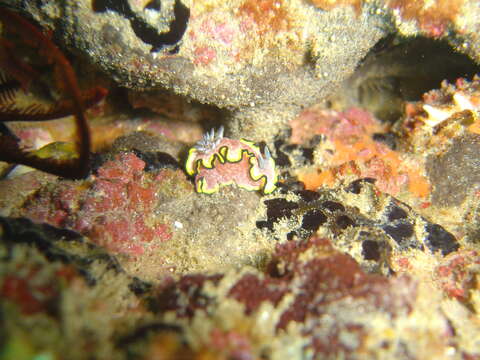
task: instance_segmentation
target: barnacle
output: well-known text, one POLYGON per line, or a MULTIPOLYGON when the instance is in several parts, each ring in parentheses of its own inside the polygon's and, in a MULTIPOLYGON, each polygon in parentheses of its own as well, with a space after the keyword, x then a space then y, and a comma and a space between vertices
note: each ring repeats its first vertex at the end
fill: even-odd
POLYGON ((250 191, 261 190, 265 195, 275 191, 277 178, 275 170, 275 163, 267 146, 262 150, 252 142, 246 139, 236 140, 223 137, 223 127, 220 127, 216 134, 214 128, 209 132, 194 146, 190 149, 185 167, 188 174, 195 177, 195 187, 197 192, 210 194, 218 191, 220 187, 233 184, 250 191))

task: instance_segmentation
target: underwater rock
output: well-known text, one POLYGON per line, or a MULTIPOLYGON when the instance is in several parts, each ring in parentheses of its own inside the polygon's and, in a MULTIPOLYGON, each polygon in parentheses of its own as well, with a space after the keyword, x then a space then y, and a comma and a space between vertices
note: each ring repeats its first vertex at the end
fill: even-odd
POLYGON ((369 48, 383 35, 387 25, 385 20, 370 16, 374 9, 369 5, 359 14, 350 7, 342 7, 326 12, 299 0, 285 1, 258 1, 244 0, 231 2, 164 0, 158 2, 158 8, 144 3, 124 0, 117 2, 108 0, 51 2, 47 6, 23 5, 21 0, 7 2, 20 8, 25 8, 44 25, 62 28, 61 36, 109 73, 122 85, 130 88, 143 89, 161 86, 201 101, 221 106, 236 107, 275 102, 310 101, 350 73, 369 48))
POLYGON ((302 107, 310 105, 330 94, 344 80, 351 75, 369 50, 381 39, 392 33, 411 36, 442 37, 455 49, 479 61, 480 40, 475 30, 479 21, 473 15, 478 9, 478 4, 472 0, 430 3, 394 0, 373 2, 361 1, 239 0, 224 2, 213 1, 164 0, 155 2, 124 0, 117 2, 109 0, 53 2, 34 4, 25 0, 8 0, 6 3, 27 12, 45 26, 51 28, 69 45, 80 51, 123 86, 136 90, 165 89, 198 101, 233 110, 227 129, 232 136, 270 141, 302 107))
POLYGON ((117 2, 109 0, 52 2, 36 4, 23 0, 7 0, 6 3, 28 12, 42 24, 62 30, 61 36, 114 76, 122 85, 133 88, 144 89, 160 85, 205 102, 232 107, 277 101, 285 103, 308 98, 307 91, 329 87, 329 82, 336 82, 352 71, 358 62, 379 38, 395 30, 405 36, 447 37, 452 46, 478 60, 478 36, 474 30, 479 21, 473 16, 478 10, 478 3, 472 0, 438 1, 389 0, 372 3, 368 1, 329 1, 265 0, 261 1, 239 0, 221 3, 211 0, 198 1, 164 0, 155 2, 123 0, 117 2))
POLYGON ((441 291, 424 287, 406 275, 389 279, 375 275, 365 274, 351 257, 334 250, 327 239, 313 237, 306 241, 293 241, 277 246, 274 258, 268 265, 264 273, 249 268, 241 272, 230 272, 217 276, 196 275, 183 277, 179 281, 157 289, 158 294, 150 299, 150 309, 162 319, 168 319, 183 328, 185 335, 195 343, 198 349, 214 349, 227 357, 238 352, 246 354, 244 358, 256 358, 262 354, 270 359, 291 358, 300 359, 308 355, 314 358, 349 358, 356 359, 359 352, 371 354, 367 358, 394 357, 415 353, 416 344, 428 338, 436 347, 429 350, 439 354, 445 352, 452 337, 447 320, 436 303, 441 291), (419 295, 428 290, 431 296, 429 306, 419 300, 419 295), (219 349, 219 338, 238 338, 237 347, 224 340, 219 349), (436 321, 418 322, 418 316, 423 313, 433 317, 436 321), (401 341, 391 341, 392 337, 401 341))
POLYGON ((479 264, 480 266, 480 257, 477 251, 471 250, 464 250, 451 254, 444 258, 440 264, 439 263, 435 270, 437 279, 444 292, 450 296, 465 302, 471 300, 472 291, 478 278, 480 277, 479 264))
MULTIPOLYGON (((137 115, 122 108, 106 123, 96 116, 91 119, 92 134, 105 140, 92 157, 92 171, 85 180, 71 181, 34 172, 0 180, 0 344, 0 357, 11 358, 60 358, 153 359, 395 359, 468 359, 480 356, 478 315, 480 311, 479 271, 480 207, 477 176, 479 81, 459 79, 427 93, 418 102, 406 104, 405 117, 395 122, 379 121, 373 108, 336 108, 333 103, 304 107, 332 90, 356 68, 371 64, 362 56, 389 31, 438 38, 476 59, 474 27, 478 20, 468 12, 479 7, 474 1, 248 0, 140 0, 48 1, 4 0, 33 15, 42 25, 57 24, 53 34, 130 88, 128 98, 137 115), (200 138, 204 129, 224 125, 229 137, 267 141, 269 157, 263 143, 247 144, 249 153, 275 162, 279 173, 273 193, 246 191, 233 183, 211 194, 195 192, 194 182, 182 170, 190 149, 200 138), (191 99, 214 104, 210 108, 188 103, 191 99), (146 107, 160 115, 153 117, 140 108, 146 107), (162 90, 134 92, 152 87, 162 90)), ((219 140, 212 134, 195 146, 188 168, 199 170, 199 150, 205 150, 205 140, 219 140)), ((395 60, 390 71, 367 70, 368 74, 395 77, 395 60)), ((402 46, 388 55, 373 50, 370 55, 395 59, 402 46)), ((224 149, 213 152, 217 159, 230 160, 224 149)), ((39 134, 24 133, 26 139, 36 140, 39 134)), ((378 84, 375 79, 361 83, 367 87, 378 84)), ((403 78, 411 74, 404 66, 403 78)))
POLYGON ((403 115, 406 101, 417 101, 421 99, 424 93, 441 86, 442 81, 454 82, 460 77, 471 78, 480 71, 480 67, 466 55, 455 50, 445 39, 439 40, 423 37, 406 38, 392 35, 378 42, 358 67, 353 75, 345 81, 341 87, 329 100, 334 104, 343 108, 360 107, 367 110, 380 120, 384 122, 393 123, 399 120, 403 115))
POLYGON ((90 352, 107 351, 110 355, 114 350, 107 339, 111 340, 117 326, 128 319, 137 318, 142 313, 138 300, 139 290, 148 288, 150 284, 126 274, 115 257, 75 232, 43 224, 35 224, 24 218, 12 218, 0 217, 0 252, 1 256, 0 269, 2 276, 0 283, 0 312, 2 319, 0 327, 2 334, 2 356, 11 359, 17 359, 24 356, 34 357, 41 352, 47 357, 60 358, 68 353, 70 359, 83 359, 85 347, 90 347, 90 352), (103 350, 97 348, 100 343, 103 350), (67 323, 68 331, 64 327, 67 323))
POLYGON ((478 185, 480 182, 480 161, 478 157, 480 149, 480 135, 472 134, 463 137, 455 139, 448 150, 442 156, 431 156, 428 161, 427 166, 428 175, 434 187, 432 194, 432 202, 441 206, 449 207, 461 205, 469 195, 479 190, 478 185))
MULTIPOLYGON (((234 187, 230 187, 213 195, 195 194, 193 186, 179 168, 175 159, 166 153, 134 151, 115 152, 97 157, 94 173, 82 181, 58 180, 36 185, 33 189, 9 185, 8 181, 3 183, 7 187, 6 197, 19 197, 18 201, 0 210, 11 216, 22 216, 39 223, 45 223, 55 227, 76 231, 93 243, 102 247, 110 254, 118 256, 120 263, 127 273, 157 281, 165 275, 236 268, 246 265, 261 266, 276 245, 267 238, 255 237, 257 212, 261 208, 260 195, 234 187), (21 194, 16 194, 17 187, 21 194)), ((2 199, 1 204, 8 201, 2 199)))
POLYGON ((27 244, 38 249, 46 257, 51 261, 60 261, 67 265, 72 267, 72 271, 84 277, 85 281, 90 285, 94 285, 97 281, 95 271, 92 272, 92 263, 96 261, 119 273, 124 271, 115 257, 103 249, 90 242, 75 231, 59 228, 46 224, 36 224, 26 218, 16 218, 0 217, 0 230, 8 252, 11 257, 11 252, 14 244, 27 244))
POLYGON ((90 237, 93 242, 105 247, 114 254, 122 253, 137 256, 149 251, 156 242, 168 241, 172 236, 170 227, 155 218, 152 214, 159 196, 159 186, 170 177, 175 177, 175 170, 165 169, 150 173, 144 172, 145 162, 129 152, 117 156, 113 161, 108 161, 99 168, 96 176, 92 176, 91 181, 81 184, 65 181, 54 188, 48 186, 40 190, 23 205, 22 213, 37 222, 44 222, 54 226, 72 229, 90 237))
POLYGON ((364 271, 380 273, 388 275, 396 258, 405 256, 409 252, 422 251, 431 256, 438 254, 445 256, 459 249, 459 244, 456 238, 441 226, 429 221, 415 212, 407 205, 387 194, 380 193, 375 186, 366 181, 356 181, 344 188, 333 191, 326 190, 315 192, 306 190, 298 192, 287 192, 265 200, 266 217, 257 221, 257 227, 272 232, 272 236, 281 242, 298 238, 305 239, 313 234, 330 239, 334 247, 352 256, 361 266, 364 271))
POLYGON ((431 194, 425 198, 425 206, 420 206, 419 210, 424 214, 431 217, 448 228, 451 232, 467 241, 477 241, 479 228, 477 220, 480 206, 478 195, 479 185, 478 159, 480 124, 478 113, 480 106, 480 82, 477 75, 470 81, 459 77, 454 83, 442 82, 440 88, 425 93, 420 101, 407 103, 405 117, 392 127, 401 139, 398 148, 404 155, 413 159, 422 167, 431 187, 431 194))
POLYGON ((289 122, 292 129, 290 142, 304 148, 312 147, 312 167, 298 161, 299 157, 288 156, 293 166, 292 171, 305 185, 306 189, 315 190, 323 185, 333 189, 343 183, 351 182, 356 179, 367 178, 375 179, 375 183, 379 190, 394 196, 407 192, 415 199, 424 199, 430 194, 430 184, 424 174, 422 166, 416 159, 405 158, 404 154, 391 148, 383 141, 378 141, 379 135, 387 132, 388 127, 377 119, 369 112, 357 107, 353 107, 343 111, 324 109, 320 106, 314 106, 304 110, 289 122))

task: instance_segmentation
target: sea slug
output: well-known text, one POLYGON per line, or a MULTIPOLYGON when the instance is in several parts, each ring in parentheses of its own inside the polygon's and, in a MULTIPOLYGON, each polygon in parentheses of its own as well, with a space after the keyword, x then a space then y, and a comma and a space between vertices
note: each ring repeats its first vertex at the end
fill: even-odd
POLYGON ((265 194, 272 193, 276 188, 277 177, 275 169, 275 163, 267 146, 262 149, 253 142, 245 139, 236 140, 223 137, 223 127, 220 127, 216 135, 214 128, 209 132, 194 146, 190 149, 186 163, 186 172, 190 175, 195 177, 195 188, 197 192, 211 194, 218 191, 220 187, 233 184, 250 191, 260 190, 265 194))

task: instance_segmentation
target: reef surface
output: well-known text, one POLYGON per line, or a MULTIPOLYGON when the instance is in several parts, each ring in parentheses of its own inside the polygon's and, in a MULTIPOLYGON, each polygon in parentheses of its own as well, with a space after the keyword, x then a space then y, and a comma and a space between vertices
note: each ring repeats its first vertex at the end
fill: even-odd
MULTIPOLYGON (((103 84, 111 95, 87 112, 92 136, 91 173, 83 180, 69 180, 22 166, 1 165, 0 187, 0 359, 395 359, 480 359, 480 159, 480 81, 478 77, 480 57, 478 2, 471 0, 442 1, 204 0, 43 1, 1 0, 45 28, 70 56, 82 86, 103 84)), ((37 150, 46 144, 74 140, 70 118, 47 122, 7 123, 26 148, 37 150)), ((44 97, 55 97, 55 92, 32 88, 44 97)), ((56 74, 43 74, 54 84, 56 74)), ((15 38, 1 38, 18 46, 15 38)))

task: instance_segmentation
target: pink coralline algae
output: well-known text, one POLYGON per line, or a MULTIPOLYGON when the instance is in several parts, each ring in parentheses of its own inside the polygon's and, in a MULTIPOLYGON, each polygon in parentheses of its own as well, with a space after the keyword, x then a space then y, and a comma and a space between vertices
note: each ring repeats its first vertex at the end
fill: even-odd
POLYGON ((480 263, 480 257, 476 250, 464 250, 450 254, 449 254, 436 269, 435 276, 437 282, 446 295, 457 299, 461 301, 468 301, 470 297, 470 291, 474 289, 476 285, 476 277, 478 276, 480 263))
POLYGON ((188 174, 195 177, 195 188, 197 192, 211 194, 218 191, 220 187, 232 184, 251 191, 260 190, 265 194, 275 191, 277 178, 275 170, 275 164, 266 145, 263 152, 252 142, 244 139, 238 140, 223 138, 223 128, 220 128, 216 135, 214 130, 205 135, 195 146, 190 149, 186 164, 186 170, 188 174))
POLYGON ((405 20, 413 20, 418 24, 419 28, 429 36, 437 38, 443 36, 448 28, 448 27, 457 22, 457 18, 461 14, 461 10, 466 0, 449 0, 427 1, 423 0, 419 1, 405 0, 389 0, 386 5, 393 9, 405 20))
POLYGON ((373 139, 374 133, 381 133, 385 131, 385 127, 368 112, 359 108, 351 108, 342 112, 313 107, 304 111, 296 118, 290 121, 292 129, 291 142, 295 144, 305 143, 316 135, 321 135, 326 139, 315 149, 319 168, 313 172, 309 169, 298 170, 298 177, 305 185, 307 189, 314 190, 321 186, 333 187, 338 181, 349 177, 356 178, 376 178, 376 185, 380 191, 395 195, 406 189, 419 198, 425 198, 430 193, 430 185, 423 175, 420 166, 413 160, 404 160, 400 153, 373 139))
POLYGON ((58 282, 52 281, 53 275, 49 273, 47 277, 44 270, 42 274, 41 268, 37 266, 25 267, 19 268, 17 274, 8 274, 3 278, 3 282, 0 287, 0 295, 5 299, 9 300, 17 305, 22 313, 26 315, 30 315, 45 311, 48 305, 48 302, 55 298, 59 294, 58 282))
POLYGON ((207 65, 216 59, 216 53, 214 49, 204 46, 206 47, 197 47, 194 52, 195 56, 194 63, 196 65, 200 64, 205 65, 207 65))
POLYGON ((300 144, 306 142, 316 135, 322 134, 333 140, 349 141, 353 142, 351 138, 356 139, 364 137, 365 133, 369 133, 375 131, 380 131, 381 127, 367 111, 359 108, 352 108, 342 112, 330 110, 324 110, 313 107, 303 111, 300 115, 291 121, 292 132, 291 143, 300 144))
POLYGON ((226 332, 216 328, 210 332, 211 341, 210 344, 212 349, 216 352, 225 356, 225 359, 233 359, 252 360, 256 358, 252 353, 252 349, 251 340, 246 336, 236 331, 230 331, 226 332))
MULTIPOLYGON (((287 353, 293 358, 301 358, 307 352, 314 358, 339 358, 354 359, 358 352, 384 351, 390 355, 403 353, 403 349, 396 349, 396 343, 389 341, 392 335, 377 328, 378 332, 372 331, 372 324, 366 314, 376 318, 387 318, 393 323, 411 320, 417 294, 417 283, 406 275, 389 279, 377 275, 365 274, 351 257, 334 250, 330 241, 323 238, 314 237, 305 242, 290 242, 277 246, 273 259, 267 266, 264 274, 253 270, 240 274, 228 274, 214 278, 202 275, 184 277, 157 298, 151 299, 159 313, 168 313, 170 322, 174 313, 178 321, 184 321, 186 316, 192 324, 198 324, 200 319, 207 325, 206 318, 215 319, 209 331, 210 336, 196 337, 201 346, 230 354, 232 358, 260 358, 259 354, 271 351, 271 358, 286 358, 287 353), (291 343, 278 342, 278 347, 272 346, 272 342, 284 336, 302 342, 303 349, 292 349, 291 343), (232 309, 243 309, 243 316, 232 316, 232 309), (345 339, 357 339, 353 343, 345 339), (259 333, 266 337, 260 340, 259 333), (224 308, 223 303, 231 304, 224 308)), ((200 333, 192 330, 193 337, 200 333)), ((403 341, 405 334, 398 334, 403 341)))
POLYGON ((25 215, 39 222, 45 222, 55 226, 67 228, 77 231, 86 236, 96 243, 105 247, 113 253, 120 253, 136 256, 141 255, 150 248, 154 248, 156 243, 169 240, 172 235, 168 226, 157 219, 153 214, 158 198, 157 194, 161 185, 173 170, 164 169, 157 172, 144 172, 145 162, 140 159, 132 153, 124 153, 109 161, 99 168, 96 176, 92 177, 90 182, 78 183, 65 181, 52 191, 47 188, 40 191, 34 201, 27 203, 23 211, 25 215))

